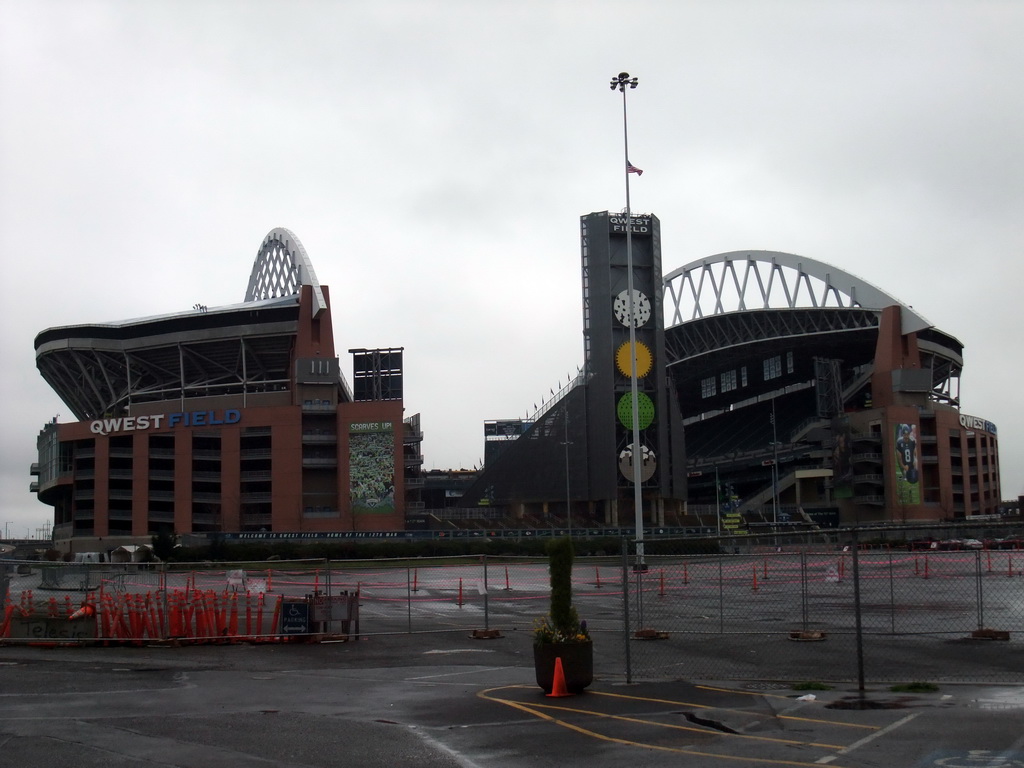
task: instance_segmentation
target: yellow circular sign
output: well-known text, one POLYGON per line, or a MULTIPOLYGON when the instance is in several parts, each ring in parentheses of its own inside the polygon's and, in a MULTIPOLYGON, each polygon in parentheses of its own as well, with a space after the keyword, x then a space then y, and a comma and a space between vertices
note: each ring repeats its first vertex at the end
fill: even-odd
MULTIPOLYGON (((643 342, 636 342, 636 373, 638 378, 643 378, 650 372, 653 366, 653 356, 649 348, 643 342)), ((631 373, 630 342, 625 342, 617 348, 615 357, 616 365, 621 374, 630 378, 631 373)))

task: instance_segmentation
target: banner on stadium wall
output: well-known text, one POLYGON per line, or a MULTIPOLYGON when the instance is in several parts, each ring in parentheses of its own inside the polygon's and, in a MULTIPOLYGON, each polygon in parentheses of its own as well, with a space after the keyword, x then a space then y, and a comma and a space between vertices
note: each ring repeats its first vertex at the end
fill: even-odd
POLYGON ((894 462, 896 473, 896 500, 899 505, 909 505, 921 503, 920 478, 920 461, 917 424, 913 423, 897 423, 894 428, 894 462))
POLYGON ((843 416, 833 419, 832 426, 834 438, 833 453, 833 494, 835 499, 848 499, 854 497, 852 454, 852 442, 851 429, 848 417, 843 416))
POLYGON ((395 468, 394 425, 390 422, 355 422, 349 425, 349 463, 350 495, 353 514, 385 514, 395 512, 395 468))

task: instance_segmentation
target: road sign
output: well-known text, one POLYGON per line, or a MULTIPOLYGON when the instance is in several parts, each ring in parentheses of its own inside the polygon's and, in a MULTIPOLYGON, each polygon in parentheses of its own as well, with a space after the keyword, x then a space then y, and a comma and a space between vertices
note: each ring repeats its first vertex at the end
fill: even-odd
POLYGON ((309 604, 305 601, 286 601, 282 604, 281 623, 281 635, 309 634, 309 604))
POLYGON ((312 598, 312 614, 311 618, 313 622, 348 621, 352 618, 350 612, 352 601, 347 593, 346 593, 341 595, 335 595, 330 597, 319 595, 312 598))

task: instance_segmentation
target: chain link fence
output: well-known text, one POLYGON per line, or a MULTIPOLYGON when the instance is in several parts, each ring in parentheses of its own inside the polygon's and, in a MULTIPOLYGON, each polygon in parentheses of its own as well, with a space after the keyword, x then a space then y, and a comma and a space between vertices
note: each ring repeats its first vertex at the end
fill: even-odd
MULTIPOLYGON (((641 559, 632 540, 623 539, 619 556, 578 557, 573 572, 575 604, 592 635, 605 674, 626 679, 861 680, 983 680, 1024 682, 1024 552, 1012 538, 972 540, 947 549, 947 542, 889 530, 885 541, 843 531, 825 542, 821 535, 719 538, 697 542, 693 538, 648 540, 641 559)), ((487 556, 403 560, 318 560, 247 563, 89 563, 10 562, 0 565, 0 593, 6 596, 0 616, 0 640, 13 643, 112 642, 256 642, 416 633, 452 633, 474 637, 500 636, 529 649, 534 623, 549 611, 549 579, 546 559, 487 556)))
POLYGON ((867 547, 856 530, 841 535, 846 545, 825 545, 810 538, 769 536, 734 538, 724 547, 730 553, 710 556, 672 555, 672 548, 688 549, 693 540, 658 540, 655 553, 638 557, 636 542, 627 542, 622 571, 628 575, 629 679, 673 678, 894 681, 935 680, 1024 681, 1024 551, 987 548, 963 549, 963 540, 945 545, 938 540, 896 546, 876 541, 867 547))

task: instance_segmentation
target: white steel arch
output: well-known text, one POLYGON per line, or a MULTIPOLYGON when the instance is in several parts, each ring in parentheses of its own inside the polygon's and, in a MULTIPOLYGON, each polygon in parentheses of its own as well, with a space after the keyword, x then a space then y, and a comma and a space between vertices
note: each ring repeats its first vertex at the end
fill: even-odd
POLYGON ((914 310, 870 283, 838 268, 810 258, 782 252, 753 250, 728 252, 693 261, 665 276, 663 280, 669 326, 711 315, 760 309, 839 307, 859 307, 879 310, 892 305, 901 305, 902 330, 904 334, 922 330, 933 325, 914 310))
POLYGON ((253 265, 244 301, 248 302, 299 294, 302 285, 312 285, 315 303, 314 316, 325 310, 327 305, 308 255, 298 238, 287 228, 275 228, 264 238, 253 265))

